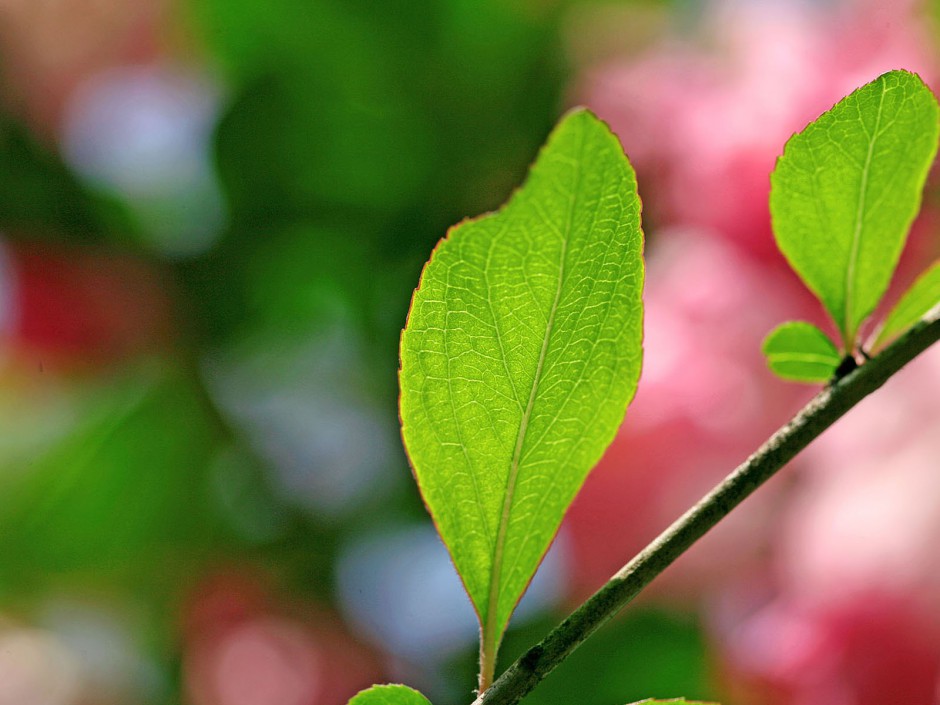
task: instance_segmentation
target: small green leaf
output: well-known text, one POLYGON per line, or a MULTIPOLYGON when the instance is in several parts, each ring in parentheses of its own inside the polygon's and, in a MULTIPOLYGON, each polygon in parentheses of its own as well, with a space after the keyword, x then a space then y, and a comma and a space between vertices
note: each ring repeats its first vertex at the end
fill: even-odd
POLYGON ((938 105, 932 93, 917 76, 903 71, 891 71, 852 93, 788 141, 771 177, 770 206, 777 245, 809 288, 818 296, 838 326, 847 352, 854 348, 859 325, 877 306, 891 279, 911 223, 919 210, 923 185, 938 146, 938 105))
POLYGON ((396 684, 376 685, 359 693, 349 700, 347 705, 430 705, 429 701, 419 692, 407 686, 396 684))
POLYGON ((816 326, 805 322, 787 322, 774 329, 764 340, 762 350, 767 358, 768 365, 773 372, 783 379, 812 383, 825 382, 832 378, 841 360, 840 354, 828 336, 816 326))
POLYGON ((567 115, 551 135, 524 185, 499 212, 461 223, 438 245, 422 276, 401 341, 400 404, 403 437, 420 489, 481 620, 484 654, 493 657, 510 616, 556 532, 563 515, 587 475, 614 437, 636 388, 642 357, 643 240, 635 175, 615 135, 591 113, 580 109, 567 115))
POLYGON ((718 705, 714 703, 708 703, 700 701, 691 701, 680 698, 676 699, 663 700, 649 699, 644 700, 631 704, 634 705, 718 705))
POLYGON ((937 261, 916 280, 895 306, 887 317, 876 338, 873 348, 878 349, 914 324, 940 302, 940 261, 937 261))

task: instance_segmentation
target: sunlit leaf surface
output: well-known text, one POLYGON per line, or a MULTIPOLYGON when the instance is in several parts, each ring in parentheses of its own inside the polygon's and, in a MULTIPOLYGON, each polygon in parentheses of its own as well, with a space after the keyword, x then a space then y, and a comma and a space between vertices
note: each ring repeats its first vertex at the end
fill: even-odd
POLYGON ((437 247, 421 278, 401 344, 401 413, 404 441, 423 495, 480 617, 486 646, 492 652, 573 497, 614 436, 636 387, 641 365, 643 269, 639 203, 634 173, 613 133, 588 111, 570 113, 554 131, 524 185, 499 212, 461 223, 437 247))
POLYGON ((763 344, 762 349, 767 359, 768 365, 773 372, 784 379, 805 382, 825 382, 832 378, 841 360, 839 352, 826 334, 814 325, 804 322, 788 322, 779 326, 768 335, 763 344))
POLYGON ((377 685, 359 693, 349 700, 348 705, 430 705, 429 701, 419 692, 404 685, 390 684, 392 685, 377 685))
POLYGON ((936 305, 940 304, 940 261, 938 261, 919 277, 902 297, 889 314, 876 339, 874 347, 879 348, 911 326, 932 309, 936 305))
POLYGON ((922 186, 937 149, 938 113, 936 98, 916 75, 895 70, 858 89, 789 140, 771 178, 770 204, 775 235, 780 249, 810 289, 818 296, 842 333, 845 348, 853 347, 860 323, 874 310, 889 284, 912 221, 920 207, 922 186))

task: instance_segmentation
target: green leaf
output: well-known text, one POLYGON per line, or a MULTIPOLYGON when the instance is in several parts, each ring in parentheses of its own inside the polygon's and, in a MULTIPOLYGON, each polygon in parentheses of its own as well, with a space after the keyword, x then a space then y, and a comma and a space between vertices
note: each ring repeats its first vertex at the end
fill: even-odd
POLYGON ((483 654, 492 657, 511 614, 550 543, 571 500, 616 433, 637 384, 642 356, 643 240, 635 175, 616 137, 592 113, 582 110, 568 114, 554 131, 524 185, 499 212, 461 223, 438 245, 421 278, 401 342, 400 405, 404 442, 423 496, 482 622, 483 654))
POLYGON ((717 705, 713 703, 707 703, 700 701, 691 701, 680 698, 676 699, 662 700, 648 699, 631 704, 634 705, 717 705))
POLYGON ((783 379, 814 383, 827 381, 832 378, 842 358, 835 346, 826 334, 814 325, 804 322, 787 322, 774 329, 764 340, 762 350, 767 358, 768 365, 773 372, 783 379))
POLYGON ((887 317, 877 336, 873 348, 878 349, 914 324, 940 302, 940 261, 937 261, 916 280, 895 306, 887 317))
POLYGON ((404 685, 391 684, 389 685, 376 685, 359 693, 348 701, 348 705, 430 705, 429 701, 419 692, 404 685))
POLYGON ((771 177, 770 206, 777 245, 809 288, 818 296, 839 328, 847 352, 854 348, 859 325, 876 307, 890 282, 911 223, 919 209, 923 184, 938 147, 938 105, 932 93, 917 76, 903 71, 891 71, 852 93, 788 141, 771 177))

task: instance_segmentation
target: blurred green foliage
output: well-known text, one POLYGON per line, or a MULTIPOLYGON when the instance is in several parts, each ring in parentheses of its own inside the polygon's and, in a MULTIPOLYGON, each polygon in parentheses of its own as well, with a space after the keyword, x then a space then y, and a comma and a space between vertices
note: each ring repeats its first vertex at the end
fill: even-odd
POLYGON ((90 192, 68 168, 57 154, 44 145, 22 124, 0 107, 0 161, 3 165, 0 175, 0 225, 7 236, 80 243, 89 243, 98 241, 129 242, 133 236, 133 227, 120 203, 90 192))
MULTIPOLYGON (((199 299, 206 302, 213 334, 223 336, 268 314, 243 306, 228 306, 206 290, 242 277, 239 264, 247 264, 260 252, 273 267, 299 261, 333 271, 334 293, 352 304, 381 351, 374 362, 389 372, 393 366, 395 344, 414 277, 430 248, 450 224, 470 214, 496 206, 519 178, 560 108, 563 69, 554 13, 533 17, 526 3, 398 1, 386 3, 336 2, 259 4, 246 1, 196 0, 191 9, 231 89, 231 100, 217 132, 217 163, 230 208, 231 227, 222 245, 200 265, 211 272, 202 276, 199 299)), ((309 275, 289 297, 324 283, 309 275)))
MULTIPOLYGON (((218 74, 226 96, 212 151, 229 212, 225 230, 209 251, 172 259, 149 247, 120 199, 81 183, 49 144, 9 116, 0 121, 0 228, 8 238, 53 241, 137 256, 171 282, 177 338, 132 358, 69 368, 51 383, 31 367, 25 383, 8 385, 0 409, 6 428, 0 448, 0 593, 7 606, 20 605, 24 614, 53 590, 90 590, 106 600, 129 594, 159 617, 147 641, 157 645, 166 683, 178 682, 180 608, 198 578, 227 563, 260 566, 294 593, 325 604, 333 600, 333 567, 342 543, 366 526, 426 517, 400 449, 395 448, 396 481, 346 516, 319 517, 275 485, 269 463, 208 381, 216 361, 265 351, 274 356, 267 379, 289 386, 286 353, 305 341, 337 335, 351 344, 340 373, 328 365, 315 373, 342 384, 355 380, 352 396, 381 411, 391 437, 396 434, 398 340, 412 289, 429 251, 452 223, 499 205, 518 182, 564 106, 566 68, 559 27, 568 4, 519 0, 272 0, 191 0, 179 6, 204 49, 198 59, 218 74)), ((533 698, 583 702, 586 685, 603 688, 591 702, 617 702, 654 693, 698 695, 702 651, 695 628, 658 617, 609 629, 533 698)), ((509 632, 503 658, 510 659, 535 632, 509 632)), ((265 368, 260 355, 248 370, 265 368)))
MULTIPOLYGON (((636 701, 650 697, 664 698, 683 697, 707 700, 715 695, 709 681, 705 644, 698 624, 688 615, 641 607, 632 609, 597 632, 569 657, 525 698, 528 705, 569 705, 573 703, 619 703, 636 701)), ((505 668, 557 625, 561 615, 551 615, 521 627, 510 627, 500 651, 500 668, 505 668)), ((461 676, 454 679, 455 683, 471 683, 478 664, 468 653, 459 666, 461 676)), ((456 692, 452 701, 455 705, 463 700, 456 692)))

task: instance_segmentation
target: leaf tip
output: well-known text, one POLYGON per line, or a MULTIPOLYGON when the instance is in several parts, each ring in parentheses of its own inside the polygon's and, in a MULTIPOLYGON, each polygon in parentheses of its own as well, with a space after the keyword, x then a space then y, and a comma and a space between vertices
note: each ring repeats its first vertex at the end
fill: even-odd
POLYGON ((374 685, 356 694, 348 701, 347 705, 431 705, 426 697, 416 690, 401 684, 385 684, 383 685, 374 685))

